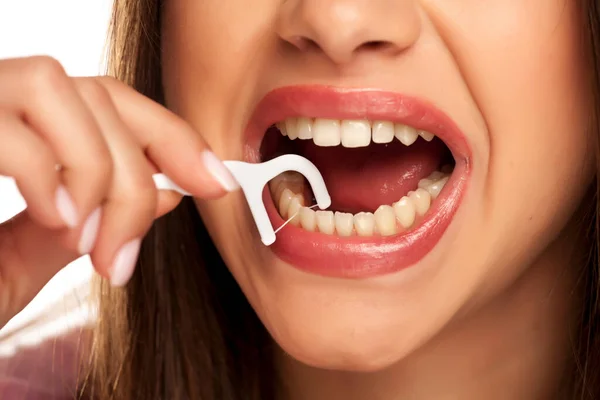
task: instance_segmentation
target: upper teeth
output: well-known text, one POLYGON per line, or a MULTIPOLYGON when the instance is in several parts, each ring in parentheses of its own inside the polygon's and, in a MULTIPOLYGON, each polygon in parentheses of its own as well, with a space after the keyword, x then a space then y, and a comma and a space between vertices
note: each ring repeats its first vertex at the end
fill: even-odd
POLYGON ((406 146, 413 144, 420 135, 426 142, 433 139, 434 135, 426 131, 416 129, 406 125, 384 121, 352 120, 338 120, 318 118, 314 119, 302 117, 298 118, 289 118, 276 125, 282 134, 292 140, 297 139, 312 139, 316 146, 328 147, 341 145, 348 148, 365 147, 372 143, 391 143, 395 137, 406 146))

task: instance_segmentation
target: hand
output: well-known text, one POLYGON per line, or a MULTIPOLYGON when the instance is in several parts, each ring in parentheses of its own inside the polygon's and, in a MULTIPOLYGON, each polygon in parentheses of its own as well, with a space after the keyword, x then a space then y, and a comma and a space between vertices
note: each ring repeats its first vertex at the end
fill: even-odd
POLYGON ((155 218, 173 209, 180 202, 180 196, 172 192, 157 192, 151 175, 159 169, 185 190, 200 198, 215 198, 237 188, 234 179, 207 147, 201 136, 182 120, 168 110, 112 78, 69 78, 57 61, 46 57, 0 60, 0 175, 13 176, 28 206, 24 212, 0 226, 0 327, 22 309, 61 267, 84 254, 90 254, 95 270, 116 285, 124 285, 131 276, 139 250, 140 242, 155 218))

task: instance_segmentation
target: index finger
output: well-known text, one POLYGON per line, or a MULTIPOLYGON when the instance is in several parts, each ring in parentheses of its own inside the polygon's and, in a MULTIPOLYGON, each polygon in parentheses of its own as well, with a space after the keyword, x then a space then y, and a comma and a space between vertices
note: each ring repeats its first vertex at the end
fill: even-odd
POLYGON ((194 130, 188 123, 161 105, 112 78, 98 78, 110 94, 117 109, 124 122, 130 129, 138 142, 143 148, 151 162, 181 187, 196 197, 205 198, 213 198, 238 189, 239 185, 230 172, 211 150, 199 133, 194 130))

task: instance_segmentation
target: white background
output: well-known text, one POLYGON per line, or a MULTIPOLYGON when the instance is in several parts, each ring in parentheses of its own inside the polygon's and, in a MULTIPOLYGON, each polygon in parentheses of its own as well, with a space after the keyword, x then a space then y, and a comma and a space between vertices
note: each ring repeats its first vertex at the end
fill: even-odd
MULTIPOLYGON (((0 59, 42 54, 53 56, 62 63, 68 74, 75 76, 89 76, 104 73, 104 50, 112 0, 0 0, 0 59)), ((0 355, 8 351, 9 344, 2 340, 2 334, 19 327, 23 322, 47 312, 46 307, 50 304, 66 304, 73 300, 80 301, 85 294, 75 290, 79 285, 87 281, 91 275, 91 267, 87 259, 80 259, 61 271, 26 309, 9 323, 0 333, 0 355)), ((24 209, 26 205, 11 181, 0 177, 0 223, 24 209)), ((51 323, 47 323, 44 331, 39 327, 25 335, 20 335, 23 341, 19 344, 29 344, 47 335, 70 326, 76 323, 72 314, 70 319, 55 317, 51 323)))

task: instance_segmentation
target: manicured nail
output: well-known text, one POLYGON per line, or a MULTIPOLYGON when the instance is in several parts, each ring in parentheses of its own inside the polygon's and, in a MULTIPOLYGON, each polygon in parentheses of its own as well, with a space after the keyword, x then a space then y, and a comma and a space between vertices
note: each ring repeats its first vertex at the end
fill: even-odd
POLYGON ((230 172, 214 153, 210 151, 204 151, 202 154, 202 160, 206 167, 208 171, 213 177, 226 191, 230 192, 239 189, 239 184, 230 172))
POLYGON ((79 217, 76 208, 75 204, 72 198, 65 187, 61 185, 56 191, 55 197, 56 207, 61 217, 68 227, 73 228, 77 226, 79 221, 79 217))
POLYGON ((110 281, 112 286, 119 287, 124 286, 130 279, 133 274, 137 259, 139 254, 141 243, 141 239, 135 239, 124 245, 118 252, 114 260, 110 273, 110 281))
POLYGON ((84 255, 91 253, 95 244, 99 231, 102 212, 101 207, 98 207, 89 215, 83 226, 78 246, 79 254, 84 255))

